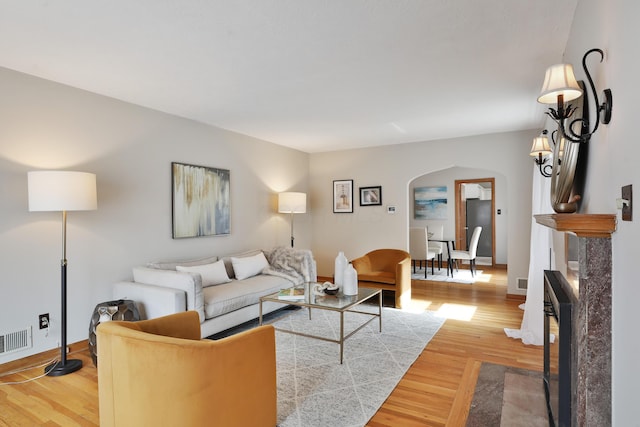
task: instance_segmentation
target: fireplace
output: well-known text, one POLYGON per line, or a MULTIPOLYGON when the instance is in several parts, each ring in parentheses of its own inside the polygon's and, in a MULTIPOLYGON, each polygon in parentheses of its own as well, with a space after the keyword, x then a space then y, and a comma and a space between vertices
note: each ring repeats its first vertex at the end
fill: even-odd
POLYGON ((575 338, 573 332, 573 306, 577 302, 564 276, 558 271, 544 271, 544 308, 545 312, 544 321, 544 385, 550 426, 568 427, 572 425, 572 408, 576 407, 574 382, 577 372, 576 360, 572 351, 572 343, 575 338), (552 321, 556 323, 559 332, 555 345, 558 345, 557 351, 551 352, 550 333, 552 321), (553 361, 552 357, 558 359, 553 361))
MULTIPOLYGON (((566 281, 565 276, 554 274, 561 286, 549 285, 554 294, 549 293, 550 302, 557 317, 560 330, 559 347, 570 346, 570 357, 563 359, 571 361, 569 372, 571 376, 568 381, 558 375, 558 398, 563 395, 561 384, 569 384, 571 399, 568 410, 571 415, 571 423, 566 425, 585 427, 604 427, 612 425, 611 408, 611 318, 612 264, 611 235, 616 229, 616 215, 604 214, 552 214, 535 216, 536 222, 551 228, 556 232, 575 234, 578 238, 578 287, 565 287, 566 281), (568 308, 560 300, 558 290, 562 290, 572 303, 570 321, 565 319, 568 308), (563 325, 571 325, 570 338, 565 338, 563 325), (558 303, 555 307, 552 295, 554 295, 558 303)), ((554 396, 553 381, 549 381, 550 398, 554 396)), ((558 417, 560 417, 564 406, 558 402, 558 417)), ((552 315, 546 319, 550 321, 556 318, 552 315)), ((562 250, 554 246, 556 254, 562 250)), ((554 366, 553 359, 550 359, 550 367, 554 366)), ((550 399, 552 411, 555 403, 550 399)), ((558 362, 560 362, 560 352, 558 352, 558 362)), ((552 379, 553 371, 548 378, 552 379)))

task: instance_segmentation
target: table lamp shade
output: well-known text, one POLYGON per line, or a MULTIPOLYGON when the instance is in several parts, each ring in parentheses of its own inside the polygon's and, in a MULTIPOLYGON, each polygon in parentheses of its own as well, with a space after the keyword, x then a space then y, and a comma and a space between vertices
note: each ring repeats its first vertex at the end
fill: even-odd
POLYGON ((91 173, 64 171, 33 171, 28 173, 28 193, 29 211, 68 211, 91 210, 97 209, 96 175, 91 173))
POLYGON ((306 213, 306 194, 298 192, 284 192, 278 194, 278 213, 306 213))

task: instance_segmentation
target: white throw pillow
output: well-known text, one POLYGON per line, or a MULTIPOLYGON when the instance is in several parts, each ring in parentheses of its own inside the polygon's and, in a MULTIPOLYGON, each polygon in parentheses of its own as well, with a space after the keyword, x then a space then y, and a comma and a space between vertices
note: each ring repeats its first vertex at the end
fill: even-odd
POLYGON ((264 254, 261 252, 253 256, 237 258, 232 256, 231 259, 236 279, 240 280, 255 276, 259 274, 269 265, 264 254))
POLYGON ((231 280, 228 276, 223 262, 222 260, 209 264, 194 266, 176 266, 176 271, 196 273, 201 275, 203 287, 207 287, 230 282, 231 280))

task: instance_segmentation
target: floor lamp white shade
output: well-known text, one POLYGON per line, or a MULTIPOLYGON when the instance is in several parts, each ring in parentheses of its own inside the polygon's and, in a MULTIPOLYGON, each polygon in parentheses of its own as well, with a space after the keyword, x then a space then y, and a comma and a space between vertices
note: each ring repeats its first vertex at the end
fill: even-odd
POLYGON ((293 218, 293 214, 298 213, 306 213, 306 193, 296 192, 283 192, 278 194, 278 213, 289 213, 291 217, 290 221, 291 223, 291 247, 294 247, 293 218))
POLYGON ((30 211, 62 211, 62 246, 61 279, 61 359, 45 367, 45 374, 52 376, 61 376, 77 371, 82 367, 82 361, 67 359, 66 355, 67 341, 67 263, 66 254, 66 221, 67 211, 92 210, 97 209, 96 175, 91 173, 64 171, 33 171, 28 173, 28 198, 30 211))
POLYGON ((278 209, 279 213, 306 213, 306 194, 299 192, 283 192, 278 194, 278 209))
POLYGON ((28 173, 28 194, 30 211, 60 211, 93 210, 97 209, 96 175, 91 173, 64 171, 33 171, 28 173))

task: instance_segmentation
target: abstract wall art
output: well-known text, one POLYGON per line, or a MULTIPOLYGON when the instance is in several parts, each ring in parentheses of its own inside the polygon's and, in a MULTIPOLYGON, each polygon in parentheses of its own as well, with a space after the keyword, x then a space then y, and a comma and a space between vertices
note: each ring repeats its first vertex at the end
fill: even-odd
POLYGON ((182 238, 230 234, 230 170, 185 164, 172 162, 172 202, 173 206, 172 217, 174 239, 182 238))
POLYGON ((418 187, 414 188, 414 219, 427 220, 436 220, 447 219, 447 186, 431 186, 429 187, 418 187))

